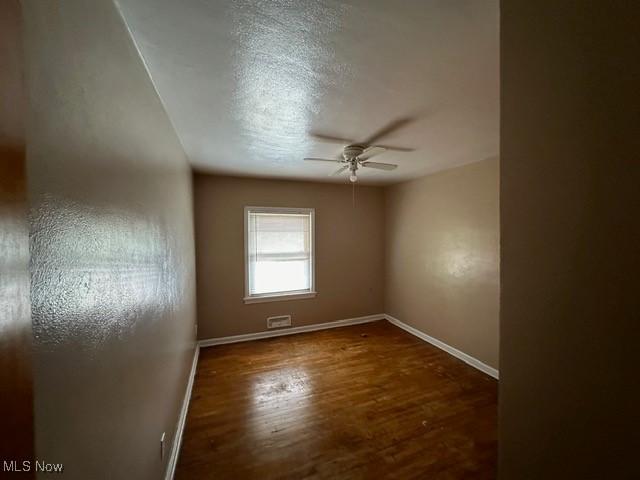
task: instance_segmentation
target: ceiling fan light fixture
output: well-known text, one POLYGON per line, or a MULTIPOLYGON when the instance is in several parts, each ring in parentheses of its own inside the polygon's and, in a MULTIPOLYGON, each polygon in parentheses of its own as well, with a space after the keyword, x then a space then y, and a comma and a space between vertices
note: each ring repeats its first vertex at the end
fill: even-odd
POLYGON ((350 182, 355 183, 357 180, 357 175, 356 177, 355 173, 352 173, 349 178, 350 182))

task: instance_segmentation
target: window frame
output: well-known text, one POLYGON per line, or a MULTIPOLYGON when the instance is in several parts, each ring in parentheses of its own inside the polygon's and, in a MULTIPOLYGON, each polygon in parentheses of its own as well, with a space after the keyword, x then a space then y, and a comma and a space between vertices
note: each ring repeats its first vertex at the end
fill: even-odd
POLYGON ((244 286, 244 295, 243 300, 245 304, 268 302, 306 299, 316 297, 317 293, 315 286, 315 275, 316 271, 315 264, 315 208, 274 207, 244 206, 244 261, 245 265, 244 286), (250 294, 249 289, 250 262, 249 261, 249 243, 248 239, 249 229, 249 213, 286 214, 302 214, 310 216, 310 283, 310 289, 281 292, 276 292, 261 294, 250 294))

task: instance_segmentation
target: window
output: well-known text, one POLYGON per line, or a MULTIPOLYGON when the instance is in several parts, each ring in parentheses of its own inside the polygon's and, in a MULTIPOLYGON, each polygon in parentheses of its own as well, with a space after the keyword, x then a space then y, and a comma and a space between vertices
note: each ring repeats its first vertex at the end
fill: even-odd
POLYGON ((245 303, 250 303, 315 297, 314 272, 314 209, 291 208, 245 207, 245 303))

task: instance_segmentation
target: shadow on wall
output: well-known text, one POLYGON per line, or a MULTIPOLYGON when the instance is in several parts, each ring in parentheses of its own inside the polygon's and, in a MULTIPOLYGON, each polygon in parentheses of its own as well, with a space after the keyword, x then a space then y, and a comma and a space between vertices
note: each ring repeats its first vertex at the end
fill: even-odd
POLYGON ((3 413, 0 443, 0 460, 27 460, 33 458, 33 417, 31 347, 32 338, 29 293, 29 243, 27 194, 26 189, 24 124, 26 111, 26 98, 23 75, 24 67, 22 36, 22 17, 19 0, 4 0, 0 5, 0 88, 3 97, 0 103, 0 409, 3 413))

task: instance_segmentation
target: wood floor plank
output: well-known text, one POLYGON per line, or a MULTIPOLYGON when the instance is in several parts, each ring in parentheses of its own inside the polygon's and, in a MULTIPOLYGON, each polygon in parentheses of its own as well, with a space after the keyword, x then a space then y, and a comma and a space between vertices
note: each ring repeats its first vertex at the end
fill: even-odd
POLYGON ((387 322, 378 322, 262 340, 204 348, 201 352, 176 475, 177 480, 200 479, 394 479, 493 479, 496 475, 497 438, 497 381, 387 322))

